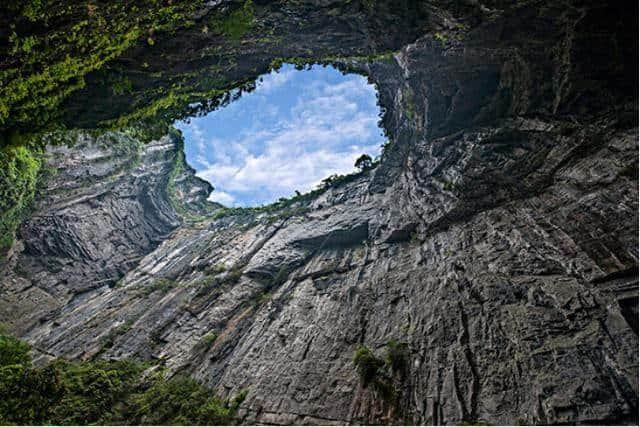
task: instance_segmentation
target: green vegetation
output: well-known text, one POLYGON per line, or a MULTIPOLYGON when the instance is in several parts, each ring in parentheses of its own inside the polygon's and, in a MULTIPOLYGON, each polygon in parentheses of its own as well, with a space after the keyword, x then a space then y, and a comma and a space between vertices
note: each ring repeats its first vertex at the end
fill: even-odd
POLYGON ((193 298, 197 299, 205 296, 210 297, 213 292, 221 293, 224 287, 236 284, 243 275, 242 268, 237 267, 224 274, 216 273, 215 276, 206 275, 201 279, 193 284, 198 287, 198 288, 193 298))
POLYGON ((181 143, 180 149, 177 151, 172 170, 169 175, 166 189, 170 201, 175 210, 181 213, 186 214, 185 208, 179 197, 176 186, 176 182, 177 178, 184 173, 186 161, 183 148, 181 143))
POLYGON ((366 154, 362 154, 356 161, 354 165, 354 167, 358 168, 361 171, 363 171, 371 168, 373 164, 372 162, 372 158, 368 155, 366 154))
POLYGON ((384 53, 359 56, 334 56, 312 57, 289 57, 285 58, 281 57, 274 58, 271 62, 270 66, 270 70, 277 70, 281 68, 284 63, 293 64, 298 70, 308 68, 316 64, 325 66, 330 65, 339 69, 344 73, 350 72, 365 75, 360 71, 349 64, 358 63, 389 62, 395 61, 393 53, 389 51, 384 53))
POLYGON ((402 88, 403 99, 405 106, 405 114, 410 121, 414 121, 416 118, 416 108, 414 100, 415 95, 413 91, 410 87, 402 88))
POLYGON ((37 187, 38 177, 42 162, 40 152, 23 145, 9 145, 0 149, 0 196, 0 253, 10 247, 13 241, 16 230, 22 221, 25 210, 32 203, 37 187))
POLYGON ((395 339, 391 339, 386 345, 385 364, 390 368, 393 373, 403 373, 407 366, 408 360, 408 349, 406 344, 397 342, 395 339))
POLYGON ((243 272, 241 268, 234 268, 221 278, 220 281, 222 285, 229 285, 237 283, 239 281, 243 274, 243 272))
POLYGON ((214 344, 218 337, 218 335, 217 334, 213 332, 209 332, 203 336, 196 346, 197 349, 202 350, 207 350, 214 344))
POLYGON ((120 335, 125 333, 129 331, 132 327, 135 322, 133 319, 129 319, 126 321, 120 326, 118 327, 117 332, 120 335))
POLYGON ((443 47, 446 46, 448 39, 447 35, 445 33, 437 32, 434 34, 434 38, 438 41, 440 42, 440 43, 443 47))
MULTIPOLYGON (((108 2, 99 2, 95 0, 75 0, 64 2, 57 0, 27 0, 20 2, 9 2, 0 6, 0 24, 7 29, 8 38, 0 46, 0 57, 7 59, 0 68, 0 145, 5 145, 10 136, 62 129, 63 102, 74 92, 85 87, 87 77, 90 73, 93 82, 114 96, 130 96, 133 109, 113 119, 100 123, 101 127, 119 129, 144 123, 138 131, 144 142, 167 132, 168 125, 176 119, 194 115, 201 109, 209 110, 218 106, 232 88, 256 85, 245 81, 225 81, 219 77, 220 72, 234 65, 232 55, 228 59, 228 64, 222 62, 203 70, 184 74, 161 85, 142 87, 133 74, 114 66, 114 61, 135 46, 144 43, 150 49, 164 37, 176 34, 178 30, 194 26, 193 17, 202 7, 204 0, 116 0, 108 2), (203 103, 196 108, 191 105, 199 102, 203 103)), ((239 40, 255 26, 255 8, 251 0, 240 4, 217 9, 211 13, 202 31, 220 34, 232 40, 239 40)), ((143 62, 141 67, 149 69, 149 63, 143 62)))
POLYGON ((189 17, 196 10, 200 2, 148 0, 97 2, 93 0, 80 0, 65 2, 54 0, 29 0, 22 2, 10 2, 2 7, 7 16, 15 17, 8 22, 9 42, 0 49, 0 57, 9 58, 0 72, 0 79, 3 83, 0 92, 0 126, 19 132, 28 131, 32 128, 51 128, 60 111, 59 106, 68 95, 84 86, 86 74, 101 68, 112 59, 116 58, 140 40, 154 40, 160 33, 170 33, 181 27, 192 25, 189 17))
POLYGON ((286 282, 290 274, 294 269, 296 267, 285 265, 283 265, 273 277, 269 285, 268 289, 272 289, 281 285, 286 282))
MULTIPOLYGON (((47 167, 42 147, 46 145, 64 145, 73 146, 76 142, 79 132, 73 131, 56 131, 31 137, 21 137, 15 134, 10 144, 0 148, 0 254, 11 246, 17 229, 24 218, 24 213, 31 204, 37 192, 42 190, 47 180, 58 172, 54 168, 47 167)), ((85 132, 96 139, 98 147, 111 150, 115 157, 130 159, 124 167, 128 168, 138 164, 143 146, 142 142, 132 136, 132 130, 127 132, 85 132)))
POLYGON ((404 377, 408 361, 408 350, 406 344, 401 344, 394 340, 390 340, 386 345, 386 353, 384 359, 377 357, 370 348, 363 346, 358 347, 354 355, 353 361, 358 371, 363 388, 371 388, 382 400, 387 405, 392 408, 397 408, 399 404, 398 401, 399 393, 395 384, 401 382, 404 377))
POLYGON ((117 96, 133 92, 133 86, 131 80, 125 76, 120 79, 113 82, 111 87, 113 94, 117 96))
POLYGON ((205 268, 205 272, 208 274, 214 275, 214 276, 222 273, 226 271, 226 266, 222 263, 217 263, 219 264, 214 264, 210 265, 205 268))
POLYGON ((375 10, 376 4, 376 0, 362 0, 363 4, 365 7, 369 12, 373 12, 375 10))
POLYGON ((160 278, 155 280, 149 284, 145 286, 141 286, 140 290, 143 296, 148 296, 157 291, 162 295, 167 293, 178 285, 175 281, 164 278, 160 278))
POLYGON ((181 188, 177 185, 177 181, 184 175, 188 167, 185 157, 184 148, 184 141, 180 132, 171 126, 168 131, 178 137, 178 148, 173 159, 172 168, 169 174, 167 182, 166 190, 168 198, 174 210, 186 220, 193 221, 198 221, 204 218, 205 212, 211 210, 212 203, 205 201, 201 201, 197 202, 193 201, 185 204, 181 192, 181 188))
POLYGON ((20 364, 24 364, 29 358, 28 353, 30 350, 30 346, 26 343, 12 336, 8 335, 2 326, 0 326, 0 366, 4 366, 20 364))
POLYGON ((218 17, 214 17, 210 22, 215 29, 223 34, 233 40, 238 40, 244 36, 253 26, 255 20, 253 2, 250 0, 246 0, 241 8, 229 12, 226 16, 218 17))
POLYGON ((101 340, 102 347, 101 352, 108 349, 112 348, 115 341, 117 337, 126 333, 130 330, 135 322, 135 319, 129 319, 121 325, 117 327, 110 330, 109 333, 101 337, 100 342, 101 340))
POLYGON ((264 291, 258 294, 251 299, 251 304, 257 307, 265 303, 270 300, 273 296, 271 293, 266 290, 264 290, 264 291))
POLYGON ((129 410, 124 413, 116 423, 155 425, 220 425, 233 424, 233 416, 242 400, 236 398, 229 402, 224 402, 214 396, 211 390, 205 388, 192 379, 181 377, 166 380, 159 374, 152 377, 153 385, 142 393, 135 394, 131 399, 132 404, 129 410))
POLYGON ((133 131, 128 132, 109 132, 99 135, 96 140, 98 146, 106 150, 112 150, 117 157, 126 158, 130 157, 137 160, 144 146, 144 144, 138 139, 132 136, 133 131))
POLYGON ((247 393, 246 389, 229 401, 224 401, 216 397, 213 392, 191 379, 183 377, 165 378, 162 368, 149 372, 150 365, 131 361, 104 361, 72 362, 56 360, 41 368, 32 366, 27 344, 0 331, 0 424, 40 425, 44 424, 69 425, 103 424, 112 425, 226 425, 234 423, 234 415, 247 393))
MULTIPOLYGON (((116 0, 105 2, 94 0, 26 0, 5 2, 0 8, 0 24, 5 30, 4 43, 0 43, 0 57, 7 59, 0 68, 0 145, 5 145, 11 136, 63 129, 83 103, 75 97, 69 104, 69 97, 89 84, 91 95, 114 99, 100 111, 84 111, 72 125, 82 127, 119 129, 137 125, 139 138, 145 142, 165 133, 174 120, 207 113, 235 97, 235 88, 250 92, 255 86, 255 76, 239 79, 240 73, 230 73, 237 65, 237 41, 241 39, 259 49, 264 45, 281 43, 283 37, 274 35, 275 29, 265 26, 248 38, 260 24, 261 5, 248 0, 233 2, 214 8, 197 23, 193 21, 206 0, 116 0), (166 55, 177 59, 165 42, 174 35, 181 41, 195 31, 221 35, 227 40, 196 48, 203 67, 177 74, 165 73, 159 69, 166 55)), ((312 62, 335 65, 344 71, 365 73, 359 65, 364 62, 393 61, 392 52, 348 57, 328 56, 316 58, 278 58, 271 64, 276 68, 284 61, 303 67, 312 62)), ((364 7, 373 10, 383 3, 367 0, 364 7)))
POLYGON ((371 349, 365 346, 359 346, 354 355, 353 361, 358 371, 362 383, 365 388, 376 381, 380 377, 381 371, 384 367, 384 361, 375 356, 371 349))
POLYGON ((170 124, 174 119, 183 118, 182 110, 184 106, 190 103, 206 99, 218 98, 225 94, 225 90, 213 89, 203 92, 185 92, 181 87, 166 89, 161 88, 157 89, 153 100, 139 104, 132 113, 123 115, 116 119, 102 123, 102 125, 111 128, 119 129, 137 125, 139 128, 138 137, 144 141, 147 141, 161 137, 171 130, 170 124))

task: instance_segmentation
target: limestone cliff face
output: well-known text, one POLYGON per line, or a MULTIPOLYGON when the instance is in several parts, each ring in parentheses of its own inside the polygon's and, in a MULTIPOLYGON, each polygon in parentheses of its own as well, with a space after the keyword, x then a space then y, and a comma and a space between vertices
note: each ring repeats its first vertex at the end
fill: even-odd
POLYGON ((336 61, 347 69, 367 74, 378 85, 384 125, 393 141, 380 166, 349 183, 326 191, 301 209, 272 214, 220 217, 204 201, 211 189, 182 164, 180 139, 172 135, 131 151, 116 148, 137 146, 124 135, 110 135, 123 143, 106 145, 85 136, 74 148, 50 150, 49 165, 60 172, 49 179, 2 272, 1 319, 35 345, 42 357, 155 359, 172 371, 192 375, 226 396, 243 389, 249 390, 240 412, 244 423, 303 424, 387 423, 456 424, 481 421, 492 424, 537 423, 634 423, 638 408, 638 146, 637 77, 615 58, 633 51, 635 33, 624 30, 625 12, 609 5, 525 6, 509 8, 487 3, 478 9, 482 19, 460 42, 454 21, 437 38, 430 33, 401 48, 390 61, 336 61), (406 364, 391 377, 398 396, 390 402, 372 387, 364 388, 352 360, 357 346, 366 345, 381 357, 389 340, 407 344, 406 364))
POLYGON ((13 270, 13 274, 3 279, 2 301, 0 308, 3 317, 21 333, 36 325, 55 319, 63 307, 72 306, 99 289, 110 287, 183 222, 173 207, 167 188, 172 178, 175 196, 188 208, 202 205, 212 188, 209 184, 196 178, 191 169, 185 166, 179 140, 169 136, 145 146, 126 134, 109 133, 96 139, 82 134, 75 137, 72 148, 62 147, 49 149, 47 153, 47 176, 41 184, 40 195, 29 218, 21 227, 18 241, 3 268, 13 270))

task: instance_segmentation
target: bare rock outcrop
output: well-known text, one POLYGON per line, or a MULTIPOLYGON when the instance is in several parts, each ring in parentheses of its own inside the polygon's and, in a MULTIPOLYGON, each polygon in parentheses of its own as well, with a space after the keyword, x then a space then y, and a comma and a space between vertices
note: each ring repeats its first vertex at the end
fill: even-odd
MULTIPOLYGON (((0 319, 36 346, 42 358, 139 358, 161 362, 173 373, 186 373, 228 396, 245 389, 248 393, 240 412, 244 423, 299 424, 417 423, 422 424, 551 424, 637 424, 638 402, 638 175, 637 73, 620 63, 618 56, 637 53, 635 34, 624 26, 630 22, 623 6, 577 2, 504 5, 500 2, 469 2, 470 11, 430 15, 439 32, 425 34, 383 60, 335 59, 334 63, 348 71, 366 73, 378 86, 384 126, 392 142, 378 167, 299 206, 279 212, 225 216, 205 201, 211 189, 183 163, 180 139, 175 135, 116 155, 118 144, 105 145, 85 137, 75 147, 51 149, 49 166, 60 171, 45 183, 32 217, 21 226, 18 240, 1 272, 0 319), (352 358, 362 344, 382 358, 391 340, 404 345, 403 367, 392 374, 392 399, 362 384, 352 358), (474 25, 465 33, 463 17, 474 25)), ((335 6, 334 2, 308 1, 307 7, 335 6)))

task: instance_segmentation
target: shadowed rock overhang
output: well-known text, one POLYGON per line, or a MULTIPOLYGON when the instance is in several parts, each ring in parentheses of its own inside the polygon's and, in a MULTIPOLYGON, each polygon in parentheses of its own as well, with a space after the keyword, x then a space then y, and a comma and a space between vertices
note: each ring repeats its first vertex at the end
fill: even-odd
MULTIPOLYGON (((463 424, 635 423, 638 409, 638 146, 637 7, 614 2, 583 2, 254 0, 208 2, 205 8, 189 12, 192 25, 148 35, 84 77, 85 85, 68 93, 45 119, 32 125, 18 113, 3 122, 3 135, 23 135, 59 124, 86 129, 124 128, 101 136, 82 134, 76 147, 49 149, 46 163, 61 171, 45 183, 2 268, 0 319, 42 351, 41 356, 161 359, 170 371, 190 374, 227 397, 242 389, 249 390, 240 412, 243 422, 283 424, 408 423, 463 424), (300 203, 259 214, 245 211, 222 215, 205 200, 210 190, 184 162, 180 136, 164 132, 174 119, 205 112, 229 100, 230 88, 250 89, 256 78, 284 60, 300 64, 323 62, 367 76, 377 86, 385 131, 392 142, 378 167, 300 203), (392 341, 407 345, 402 368, 383 372, 390 395, 364 385, 353 362, 354 351, 362 344, 381 358, 392 341), (122 151, 129 126, 139 127, 152 143, 122 151)), ((24 100, 12 98, 9 111, 30 111, 24 100)))

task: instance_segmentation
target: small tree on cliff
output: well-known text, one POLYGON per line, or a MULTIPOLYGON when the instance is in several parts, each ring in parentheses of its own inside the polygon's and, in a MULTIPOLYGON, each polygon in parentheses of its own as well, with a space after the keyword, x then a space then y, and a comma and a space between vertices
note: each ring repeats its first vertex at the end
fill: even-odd
POLYGON ((354 166, 362 171, 363 171, 372 167, 372 158, 368 155, 366 154, 362 154, 356 161, 354 166))

